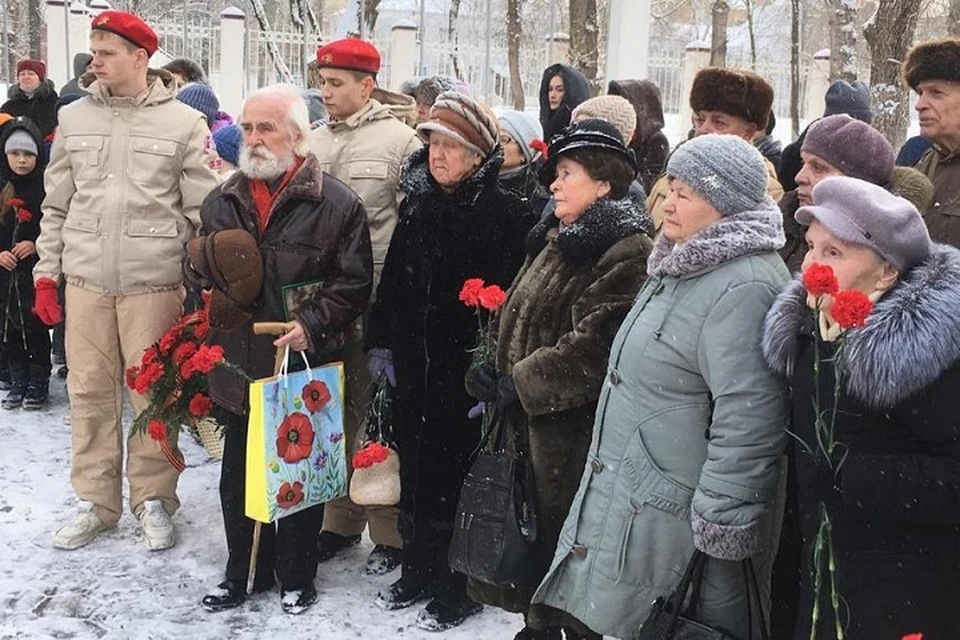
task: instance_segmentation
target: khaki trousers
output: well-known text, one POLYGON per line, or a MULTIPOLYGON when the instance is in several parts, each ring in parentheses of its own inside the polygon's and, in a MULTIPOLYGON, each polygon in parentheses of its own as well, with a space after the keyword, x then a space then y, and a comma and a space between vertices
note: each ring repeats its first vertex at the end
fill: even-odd
MULTIPOLYGON (((398 519, 399 511, 397 507, 361 507, 352 502, 347 496, 325 504, 322 530, 345 536, 360 535, 368 524, 371 538, 374 543, 396 548, 402 548, 402 540, 398 530, 398 519)), ((344 417, 344 427, 347 455, 348 473, 352 475, 352 456, 358 449, 363 439, 362 427, 372 395, 373 387, 366 368, 366 357, 360 345, 350 345, 344 359, 345 377, 346 409, 344 417)))
MULTIPOLYGON (((129 504, 134 515, 139 516, 145 500, 159 498, 168 514, 173 514, 179 506, 176 490, 179 474, 164 457, 158 444, 145 434, 125 439, 122 421, 124 371, 126 367, 138 363, 144 350, 158 340, 182 315, 184 292, 182 287, 167 291, 126 296, 103 295, 68 284, 65 293, 66 315, 66 345, 69 370, 67 383, 70 402, 72 439, 71 482, 79 498, 92 504, 97 515, 108 525, 116 525, 122 513, 122 481, 124 440, 127 444, 126 470, 130 487, 129 504)), ((147 398, 131 392, 131 402, 137 414, 147 406, 147 398)), ((172 430, 172 443, 175 451, 177 431, 172 430)))

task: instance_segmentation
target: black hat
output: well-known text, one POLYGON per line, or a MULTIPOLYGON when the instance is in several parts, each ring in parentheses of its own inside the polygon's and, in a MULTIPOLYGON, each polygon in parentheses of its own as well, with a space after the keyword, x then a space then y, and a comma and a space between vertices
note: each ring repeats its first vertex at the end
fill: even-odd
POLYGON ((622 136, 616 127, 610 123, 599 119, 587 119, 571 124, 568 128, 551 139, 545 161, 539 172, 540 183, 548 184, 554 180, 557 163, 562 156, 577 150, 591 149, 610 153, 622 159, 636 172, 638 168, 634 154, 625 146, 622 136))

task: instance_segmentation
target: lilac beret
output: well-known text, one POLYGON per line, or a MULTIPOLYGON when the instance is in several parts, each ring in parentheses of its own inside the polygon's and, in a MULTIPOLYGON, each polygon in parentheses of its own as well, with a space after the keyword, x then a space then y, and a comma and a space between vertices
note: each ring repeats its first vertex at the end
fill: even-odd
POLYGON ((868 124, 844 114, 838 114, 825 117, 811 124, 805 136, 801 151, 818 156, 848 176, 862 179, 877 185, 884 185, 889 182, 894 166, 895 154, 893 148, 880 132, 868 124))

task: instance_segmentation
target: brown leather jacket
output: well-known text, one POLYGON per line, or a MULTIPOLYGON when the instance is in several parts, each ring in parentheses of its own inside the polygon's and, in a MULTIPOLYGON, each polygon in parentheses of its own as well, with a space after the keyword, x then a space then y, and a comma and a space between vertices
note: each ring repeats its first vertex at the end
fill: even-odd
MULTIPOLYGON (((252 322, 286 321, 282 288, 295 284, 322 281, 309 299, 292 314, 306 329, 311 346, 308 356, 313 365, 341 358, 325 349, 338 334, 353 330, 356 320, 365 310, 370 298, 373 274, 373 264, 369 232, 363 207, 355 193, 335 178, 322 172, 314 155, 309 154, 286 188, 276 199, 266 227, 260 232, 247 177, 238 171, 207 197, 201 208, 202 235, 223 229, 244 228, 257 239, 264 262, 264 282, 260 295, 252 307, 253 319, 247 326, 232 332, 212 331, 209 343, 224 347, 225 358, 255 379, 273 375, 275 349, 272 336, 253 336, 252 322)), ((217 404, 237 414, 247 414, 247 380, 219 367, 210 374, 210 395, 217 404)), ((195 265, 186 264, 184 269, 186 280, 202 285, 205 274, 195 272, 195 265)))

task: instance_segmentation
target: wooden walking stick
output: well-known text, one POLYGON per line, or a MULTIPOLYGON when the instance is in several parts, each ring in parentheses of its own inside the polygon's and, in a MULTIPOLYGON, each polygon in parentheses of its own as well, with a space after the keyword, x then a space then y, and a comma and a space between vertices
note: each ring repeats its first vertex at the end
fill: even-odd
MULTIPOLYGON (((252 594, 256 573, 256 567, 262 524, 259 520, 255 522, 246 587, 246 591, 248 595, 252 594)), ((272 335, 281 336, 293 329, 293 324, 281 322, 262 322, 253 324, 253 334, 258 335, 272 335)), ((274 366, 274 376, 278 376, 283 363, 286 352, 286 347, 277 347, 274 366)))

